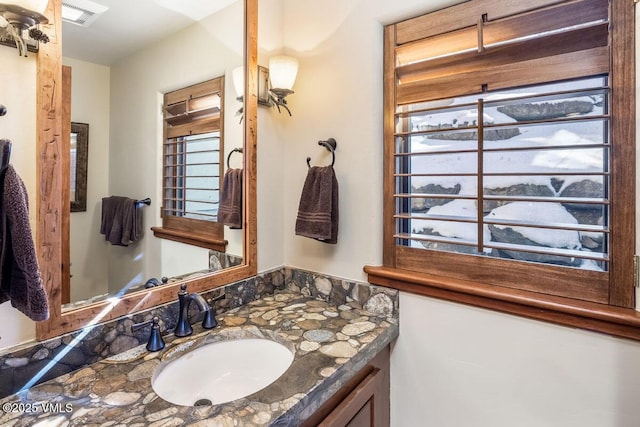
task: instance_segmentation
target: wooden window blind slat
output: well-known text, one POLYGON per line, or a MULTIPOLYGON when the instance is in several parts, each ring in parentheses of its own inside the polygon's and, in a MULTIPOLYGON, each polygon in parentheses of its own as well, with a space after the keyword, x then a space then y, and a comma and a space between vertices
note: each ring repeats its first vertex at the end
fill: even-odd
POLYGON ((208 230, 220 241, 223 236, 223 227, 217 224, 213 226, 202 223, 214 222, 217 218, 218 195, 222 173, 223 133, 223 111, 221 101, 223 97, 223 76, 166 94, 164 99, 165 111, 165 138, 163 158, 163 228, 192 233, 197 228, 208 230))
POLYGON ((443 64, 455 65, 467 63, 471 53, 482 54, 494 50, 500 45, 511 44, 515 47, 510 48, 503 46, 504 51, 513 55, 518 52, 518 46, 525 42, 530 45, 529 50, 549 51, 553 47, 562 46, 554 42, 565 40, 569 43, 580 43, 572 50, 580 50, 600 44, 603 34, 606 45, 607 27, 607 2, 603 0, 586 0, 582 2, 573 3, 494 22, 480 22, 482 38, 482 45, 478 46, 477 27, 468 27, 400 46, 396 50, 397 69, 400 75, 410 74, 414 68, 419 68, 414 63, 429 63, 431 67, 437 67, 443 64), (533 41, 532 38, 541 38, 533 41), (442 59, 439 63, 436 58, 442 59), (455 58, 462 55, 460 59, 455 58))
MULTIPOLYGON (((485 100, 484 102, 487 107, 502 105, 509 105, 520 104, 524 101, 529 102, 554 101, 572 97, 586 97, 600 95, 608 95, 610 91, 610 87, 606 86, 604 87, 593 87, 580 89, 564 90, 539 94, 519 96, 514 96, 497 100, 485 100)), ((447 105, 433 106, 431 102, 427 102, 425 107, 421 106, 417 108, 414 104, 410 110, 406 110, 406 106, 400 106, 398 111, 395 114, 396 118, 408 118, 416 116, 420 116, 430 112, 454 112, 467 110, 476 106, 478 102, 468 102, 451 104, 447 105)), ((587 120, 579 116, 572 118, 563 118, 551 119, 560 121, 569 120, 587 120)), ((521 122, 522 123, 536 123, 532 121, 521 122)), ((402 135, 406 133, 400 132, 395 135, 402 135)), ((599 118, 609 117, 607 116, 596 116, 599 118)), ((441 102, 448 101, 444 98, 441 102)), ((548 121, 543 122, 548 124, 548 121)))
POLYGON ((531 0, 527 1, 495 0, 472 0, 411 19, 395 24, 397 46, 399 45, 426 38, 439 34, 451 32, 463 28, 475 26, 480 16, 486 15, 489 21, 495 20, 562 3, 562 0, 531 0))
POLYGON ((220 117, 215 117, 213 118, 208 118, 200 120, 194 123, 188 123, 170 127, 167 128, 167 138, 175 138, 183 136, 194 135, 219 131, 220 129, 220 117))
MULTIPOLYGON (((522 202, 577 204, 594 205, 601 205, 605 206, 609 204, 608 199, 603 199, 579 197, 574 198, 560 197, 545 197, 523 196, 510 196, 504 195, 498 196, 485 194, 483 198, 488 201, 508 201, 513 202, 517 201, 522 202)), ((412 193, 408 194, 394 194, 395 199, 422 199, 471 200, 475 200, 479 197, 475 195, 455 194, 421 193, 412 193)))
POLYGON ((208 81, 166 93, 164 99, 165 106, 170 106, 181 102, 184 103, 193 98, 199 98, 213 93, 217 93, 221 92, 223 86, 222 85, 223 80, 219 79, 213 79, 208 81))
POLYGON ((542 9, 519 14, 511 17, 507 17, 485 23, 483 27, 483 39, 485 47, 526 37, 531 37, 565 29, 579 25, 586 25, 604 21, 608 21, 608 0, 584 0, 565 3, 542 9))
POLYGON ((465 72, 433 78, 432 79, 397 85, 397 101, 398 105, 422 102, 457 96, 469 95, 482 93, 484 89, 494 90, 552 81, 565 80, 585 76, 606 74, 609 70, 609 47, 599 47, 583 51, 567 53, 550 57, 546 57, 513 63, 489 64, 475 71, 465 72))
MULTIPOLYGON (((600 225, 578 224, 560 224, 541 222, 531 222, 523 220, 491 219, 485 217, 483 221, 486 224, 509 226, 555 229, 564 229, 574 231, 580 231, 596 233, 608 233, 610 228, 600 225)), ((421 214, 397 214, 393 217, 399 219, 404 219, 430 221, 442 221, 468 223, 477 223, 477 217, 465 217, 449 215, 421 214)))
MULTIPOLYGON (((505 64, 555 56, 570 52, 575 52, 608 45, 608 23, 601 23, 590 27, 571 30, 562 33, 549 35, 532 40, 519 41, 511 44, 485 48, 481 52, 475 51, 468 51, 397 67, 397 74, 402 84, 441 76, 481 70, 489 66, 495 67, 505 64)), ((546 72, 544 68, 539 72, 546 72)))
MULTIPOLYGON (((516 314, 638 339, 637 324, 628 313, 624 331, 607 323, 635 305, 632 275, 634 230, 635 158, 635 98, 633 93, 635 30, 633 3, 625 0, 535 0, 524 2, 505 0, 472 0, 385 27, 384 108, 384 267, 365 267, 372 283, 516 314), (544 137, 544 141, 577 146, 574 158, 585 167, 569 167, 553 160, 567 157, 561 149, 540 151, 539 163, 521 163, 522 168, 502 167, 523 158, 521 147, 538 145, 524 135, 514 139, 523 145, 514 147, 502 140, 476 148, 465 133, 490 129, 510 129, 495 109, 506 102, 488 100, 484 94, 521 93, 553 83, 553 87, 567 87, 564 82, 594 82, 597 86, 574 96, 599 98, 598 110, 589 120, 580 112, 565 114, 567 119, 550 125, 548 118, 530 121, 527 127, 517 119, 521 132, 544 137), (526 206, 546 202, 578 219, 578 224, 565 225, 562 214, 540 221, 561 231, 583 233, 602 242, 594 251, 565 252, 571 263, 562 265, 534 261, 538 255, 524 256, 527 251, 550 252, 539 256, 558 256, 554 249, 539 249, 493 235, 483 246, 492 256, 478 256, 474 235, 454 231, 475 229, 473 215, 478 216, 485 227, 516 227, 536 231, 538 219, 549 214, 535 209, 525 213, 526 206), (450 117, 462 118, 458 124, 472 121, 479 115, 465 112, 474 98, 484 98, 491 117, 477 126, 470 125, 451 138, 428 141, 442 129, 422 134, 430 125, 451 124, 450 117), (411 221, 432 222, 450 222, 451 236, 465 236, 451 242, 444 234, 425 237, 422 223, 413 230, 411 221), (493 159, 483 174, 490 186, 488 192, 474 181, 484 164, 479 158, 490 155, 493 159), (459 164, 449 160, 433 164, 437 151, 456 152, 461 149, 459 164), (523 213, 518 217, 496 208, 521 203, 523 213), (488 213, 504 212, 506 217, 488 218, 476 204, 482 200, 488 213), (545 183, 554 197, 546 197, 535 189, 545 183), (442 120, 425 117, 450 108, 442 120), (511 185, 507 195, 499 188, 502 178, 511 185), (571 256, 591 257, 576 267, 571 256), (594 326, 594 319, 606 311, 604 323, 594 326), (449 105, 451 98, 468 105, 449 105), (579 191, 564 191, 574 184, 579 191), (465 194, 436 194, 457 191, 465 194), (585 208, 592 216, 579 213, 585 208), (578 116, 585 121, 571 121, 578 116)), ((544 93, 550 103, 562 103, 565 95, 544 93)))
MULTIPOLYGON (((584 260, 590 260, 600 262, 605 262, 609 260, 608 256, 600 253, 579 251, 568 249, 556 248, 552 250, 542 246, 532 246, 492 242, 488 242, 481 246, 488 249, 497 249, 535 254, 548 255, 584 260)), ((474 247, 479 247, 479 241, 460 239, 462 238, 452 238, 435 235, 419 234, 398 234, 393 237, 402 240, 410 240, 433 243, 446 244, 474 247)))

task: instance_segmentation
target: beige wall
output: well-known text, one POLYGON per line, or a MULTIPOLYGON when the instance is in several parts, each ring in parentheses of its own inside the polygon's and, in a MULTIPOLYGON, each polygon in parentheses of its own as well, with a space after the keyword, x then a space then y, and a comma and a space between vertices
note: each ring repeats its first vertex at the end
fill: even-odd
POLYGON ((63 64, 72 67, 71 121, 89 124, 87 199, 87 210, 83 212, 71 212, 70 220, 71 301, 79 301, 108 293, 109 285, 104 279, 108 274, 108 246, 103 236, 99 233, 101 217, 101 198, 108 195, 109 165, 107 161, 109 154, 110 71, 109 67, 63 57, 63 64))
MULTIPOLYGON (((640 414, 635 401, 640 392, 640 343, 403 293, 400 302, 400 336, 393 351, 391 373, 392 427, 524 426, 632 427, 636 425, 640 414)), ((356 280, 364 280, 363 264, 381 265, 382 219, 381 214, 382 158, 382 24, 396 21, 415 11, 423 12, 442 6, 444 2, 431 2, 368 0, 284 0, 285 52, 300 58, 300 72, 290 102, 294 116, 277 119, 286 122, 279 137, 285 153, 284 206, 285 264, 356 280), (334 136, 338 142, 336 172, 340 186, 340 231, 337 245, 332 246, 294 235, 296 211, 306 171, 305 159, 309 154, 317 164, 326 164, 331 158, 316 145, 316 140, 334 136)), ((260 248, 270 244, 260 235, 260 248)), ((261 128, 260 141, 265 137, 261 128)))
MULTIPOLYGON (((381 263, 381 237, 382 125, 382 24, 442 6, 444 2, 397 1, 372 0, 261 0, 261 63, 265 64, 269 54, 281 51, 285 40, 292 45, 286 51, 301 60, 299 77, 290 100, 293 118, 265 108, 259 108, 258 197, 259 271, 284 264, 363 281, 362 265, 381 263), (328 160, 315 141, 334 136, 338 142, 336 166, 341 192, 339 245, 331 246, 294 236, 295 213, 306 170, 305 158, 311 155, 317 164, 328 160), (323 11, 337 11, 333 16, 323 11)), ((640 357, 639 343, 402 293, 401 302, 400 337, 392 353, 392 425, 397 427, 446 426, 537 426, 624 427, 636 425, 639 414, 634 401, 640 392, 637 364, 640 357)), ((4 348, 21 315, 8 311, 5 303, 0 308, 0 324, 13 326, 0 329, 4 348)), ((0 72, 15 71, 14 81, 32 88, 33 71, 27 76, 16 56, 0 72)), ((33 336, 31 323, 13 335, 14 342, 33 336)), ((19 99, 20 95, 5 98, 4 85, 0 101, 9 106, 7 99, 19 99)), ((33 116, 25 115, 19 123, 33 123, 33 116)), ((3 135, 8 116, 0 119, 3 135)), ((8 50, 0 48, 2 64, 8 50)), ((0 86, 5 84, 4 74, 0 74, 0 86)))
MULTIPOLYGON (((149 226, 162 224, 160 217, 162 170, 155 165, 161 164, 162 121, 161 102, 163 93, 224 75, 227 100, 225 115, 225 150, 230 150, 242 144, 242 128, 235 114, 239 105, 236 101, 231 75, 233 68, 242 64, 242 19, 242 2, 236 2, 221 11, 112 66, 111 71, 112 102, 110 163, 112 171, 119 171, 110 175, 109 190, 113 194, 139 199, 150 197, 153 202, 144 215, 146 237, 127 248, 112 247, 110 262, 111 292, 115 292, 125 283, 145 281, 152 277, 170 276, 177 271, 184 273, 208 268, 208 250, 180 245, 170 241, 153 238, 149 226), (186 262, 174 254, 176 246, 185 256, 186 262), (142 269, 144 277, 137 277, 142 269)), ((225 229, 225 237, 230 243, 228 251, 233 254, 241 254, 241 230, 225 229)))
MULTIPOLYGON (((0 119, 0 138, 12 140, 11 163, 25 183, 29 194, 30 216, 30 224, 35 233, 36 203, 36 171, 34 166, 36 157, 36 131, 35 127, 36 111, 35 97, 36 61, 35 55, 30 53, 28 58, 19 57, 16 49, 0 46, 0 103, 7 107, 8 113, 0 119)), ((34 323, 21 313, 13 308, 7 302, 0 305, 0 349, 35 338, 35 328, 34 323)))

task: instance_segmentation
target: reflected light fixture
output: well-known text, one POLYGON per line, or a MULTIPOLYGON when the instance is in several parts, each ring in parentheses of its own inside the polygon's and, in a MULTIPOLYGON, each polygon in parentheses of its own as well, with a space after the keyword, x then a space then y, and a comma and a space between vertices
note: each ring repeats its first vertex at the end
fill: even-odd
MULTIPOLYGON (((232 69, 232 79, 235 91, 236 91, 236 100, 242 103, 243 102, 244 88, 244 68, 241 66, 232 69)), ((236 116, 240 116, 240 123, 242 123, 243 117, 243 106, 242 104, 237 112, 236 111, 236 116)))
POLYGON ((298 67, 298 60, 292 57, 279 55, 271 57, 269 61, 269 73, 271 85, 270 91, 270 100, 277 108, 280 113, 280 107, 285 109, 291 117, 291 112, 288 106, 285 98, 289 95, 295 93, 292 89, 297 75, 298 67))
POLYGON ((49 41, 49 37, 36 27, 39 24, 45 24, 49 21, 43 14, 48 4, 48 0, 12 0, 11 3, 0 2, 0 41, 12 40, 17 48, 20 56, 27 56, 27 45, 25 38, 44 43, 49 41))
POLYGON ((232 70, 232 77, 233 83, 237 96, 237 101, 242 101, 244 93, 244 70, 242 66, 238 66, 232 70))

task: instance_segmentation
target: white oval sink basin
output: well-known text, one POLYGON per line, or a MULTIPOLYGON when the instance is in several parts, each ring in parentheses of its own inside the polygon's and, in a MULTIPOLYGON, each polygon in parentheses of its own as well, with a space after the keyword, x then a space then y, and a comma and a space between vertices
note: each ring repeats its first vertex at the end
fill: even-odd
POLYGON ((196 404, 220 404, 244 397, 263 389, 281 376, 291 364, 294 356, 290 350, 283 345, 267 339, 237 339, 207 344, 181 356, 163 367, 158 367, 152 380, 152 386, 157 395, 174 404, 189 406, 196 404))

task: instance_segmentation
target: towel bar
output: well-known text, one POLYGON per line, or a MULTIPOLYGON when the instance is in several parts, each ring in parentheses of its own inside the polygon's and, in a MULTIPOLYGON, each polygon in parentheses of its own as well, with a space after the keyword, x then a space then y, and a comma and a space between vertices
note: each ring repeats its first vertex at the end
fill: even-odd
MULTIPOLYGON (((335 163, 335 150, 337 147, 337 143, 335 139, 334 138, 330 138, 325 141, 321 140, 322 141, 318 141, 318 145, 324 146, 326 149, 332 153, 332 161, 331 166, 333 167, 335 163)), ((310 163, 311 159, 311 157, 307 157, 307 164, 309 169, 311 167, 310 163)))
POLYGON ((145 198, 147 199, 140 200, 136 200, 136 205, 140 205, 143 204, 149 206, 151 205, 151 199, 149 198, 145 198))

